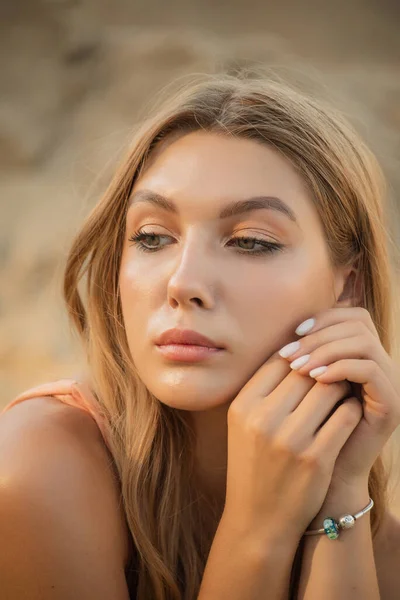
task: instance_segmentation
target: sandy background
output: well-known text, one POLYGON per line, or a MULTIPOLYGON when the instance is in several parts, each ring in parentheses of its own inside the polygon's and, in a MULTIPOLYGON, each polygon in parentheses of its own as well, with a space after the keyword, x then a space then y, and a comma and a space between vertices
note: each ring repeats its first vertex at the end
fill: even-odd
MULTIPOLYGON (((0 4, 1 29, 0 44, 1 81, 0 122, 1 214, 0 229, 0 407, 26 388, 53 379, 78 374, 83 358, 69 330, 60 294, 61 273, 71 237, 104 189, 119 157, 129 142, 130 131, 156 92, 175 78, 193 72, 208 72, 254 62, 271 65, 295 80, 318 86, 345 112, 372 147, 383 164, 390 186, 390 223, 396 244, 400 238, 399 197, 400 183, 400 4, 394 0, 347 0, 298 2, 293 0, 243 2, 236 0, 115 1, 95 0, 17 0, 0 4)), ((400 489, 394 503, 400 516, 400 489)))

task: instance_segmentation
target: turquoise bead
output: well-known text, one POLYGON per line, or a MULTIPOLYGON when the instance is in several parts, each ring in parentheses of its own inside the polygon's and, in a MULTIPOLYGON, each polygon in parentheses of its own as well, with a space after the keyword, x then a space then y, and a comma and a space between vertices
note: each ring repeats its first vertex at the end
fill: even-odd
POLYGON ((325 532, 329 539, 337 539, 339 536, 339 530, 338 526, 333 518, 325 518, 323 522, 323 527, 325 531, 325 532))

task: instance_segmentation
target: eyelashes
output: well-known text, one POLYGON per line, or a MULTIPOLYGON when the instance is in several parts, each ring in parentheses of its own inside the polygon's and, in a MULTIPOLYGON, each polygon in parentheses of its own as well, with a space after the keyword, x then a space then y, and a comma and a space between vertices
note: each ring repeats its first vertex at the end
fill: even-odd
MULTIPOLYGON (((236 246, 238 254, 256 255, 256 256, 272 254, 283 250, 285 246, 281 244, 265 241, 267 240, 249 236, 237 236, 230 239, 227 244, 229 246, 239 243, 250 244, 251 248, 236 246), (254 249, 255 244, 259 246, 259 249, 254 249)), ((152 231, 147 232, 139 231, 135 231, 128 241, 132 242, 140 251, 150 253, 158 252, 167 246, 152 246, 146 245, 145 241, 153 240, 154 241, 160 238, 171 238, 171 236, 156 233, 152 231)))

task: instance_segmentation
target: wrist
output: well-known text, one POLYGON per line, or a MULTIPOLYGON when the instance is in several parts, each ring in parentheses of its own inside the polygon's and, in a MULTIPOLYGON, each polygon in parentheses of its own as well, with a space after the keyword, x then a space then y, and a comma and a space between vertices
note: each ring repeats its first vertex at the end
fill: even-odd
MULTIPOLYGON (((335 483, 329 490, 322 506, 317 514, 306 529, 317 529, 323 527, 323 521, 326 517, 330 517, 337 519, 346 514, 353 514, 364 508, 369 502, 370 496, 368 486, 368 480, 351 485, 335 483)), ((362 519, 369 518, 370 511, 362 519)))
POLYGON ((239 520, 224 512, 218 526, 233 539, 237 540, 240 544, 245 544, 247 549, 252 549, 254 555, 265 561, 271 555, 284 557, 285 556, 294 556, 302 535, 299 531, 298 536, 293 531, 289 530, 285 524, 279 527, 279 523, 275 522, 265 529, 261 527, 250 527, 244 524, 239 520))

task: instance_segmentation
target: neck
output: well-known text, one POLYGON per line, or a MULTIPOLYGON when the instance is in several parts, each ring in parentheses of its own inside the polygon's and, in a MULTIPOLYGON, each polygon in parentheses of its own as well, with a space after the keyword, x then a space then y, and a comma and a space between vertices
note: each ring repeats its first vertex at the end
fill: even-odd
POLYGON ((197 479, 200 493, 204 498, 219 514, 223 509, 225 503, 226 489, 227 457, 227 406, 225 405, 206 411, 191 412, 190 416, 196 437, 195 458, 197 479))

